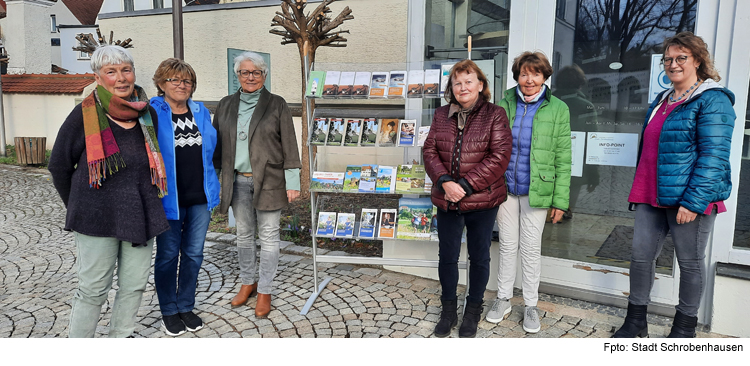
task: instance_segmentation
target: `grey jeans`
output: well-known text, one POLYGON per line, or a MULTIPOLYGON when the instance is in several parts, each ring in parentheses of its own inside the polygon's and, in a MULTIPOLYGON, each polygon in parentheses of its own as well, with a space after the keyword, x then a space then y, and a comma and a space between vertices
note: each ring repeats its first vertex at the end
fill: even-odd
POLYGON ((154 239, 148 240, 145 247, 133 247, 131 243, 108 237, 94 237, 74 232, 77 251, 77 261, 78 287, 74 293, 70 318, 69 338, 90 338, 94 336, 104 303, 112 286, 115 264, 117 264, 118 287, 112 308, 110 323, 109 338, 124 338, 132 334, 135 328, 135 320, 150 273, 154 239))
POLYGON ((706 248, 709 234, 713 227, 717 213, 715 209, 710 215, 698 214, 693 222, 677 225, 676 218, 678 209, 654 207, 648 204, 638 204, 636 210, 634 232, 630 270, 630 289, 629 302, 635 305, 648 305, 650 301, 650 293, 654 283, 656 259, 661 252, 663 243, 667 233, 671 232, 678 264, 680 269, 679 302, 676 309, 686 315, 691 316, 697 316, 701 298, 706 279, 706 269, 704 261, 706 248))
POLYGON ((254 189, 253 178, 240 175, 236 175, 233 187, 233 196, 231 204, 236 222, 238 255, 240 270, 240 278, 243 285, 250 285, 256 283, 256 273, 258 273, 258 293, 271 294, 273 287, 273 280, 276 274, 279 260, 280 228, 280 216, 281 210, 269 211, 256 210, 253 206, 253 197, 254 189), (258 272, 256 256, 256 226, 257 224, 258 239, 261 248, 260 257, 260 267, 258 272))

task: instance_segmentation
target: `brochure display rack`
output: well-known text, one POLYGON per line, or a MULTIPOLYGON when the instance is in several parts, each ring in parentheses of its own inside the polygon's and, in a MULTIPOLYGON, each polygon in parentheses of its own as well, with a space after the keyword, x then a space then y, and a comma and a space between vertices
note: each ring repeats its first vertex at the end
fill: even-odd
MULTIPOLYGON (((437 87, 439 70, 383 71, 377 68, 359 70, 357 65, 343 65, 341 72, 330 66, 323 70, 311 71, 305 103, 307 110, 308 145, 310 160, 311 187, 310 191, 312 224, 313 291, 302 310, 301 315, 308 313, 318 296, 331 280, 330 276, 319 281, 318 263, 356 264, 437 268, 439 260, 319 255, 317 249, 317 239, 329 237, 364 240, 387 240, 404 241, 413 240, 434 241, 435 255, 438 249, 436 229, 435 210, 429 200, 431 184, 421 164, 421 146, 429 129, 429 122, 420 123, 416 120, 406 118, 411 114, 408 107, 394 108, 393 99, 438 98, 437 87), (403 198, 392 207, 380 209, 364 208, 359 212, 332 212, 321 204, 322 192, 349 195, 364 195, 401 194, 403 198), (333 99, 354 98, 361 98, 357 109, 345 104, 341 106, 311 109, 311 98, 328 98, 333 99), (343 85, 348 93, 338 93, 342 86, 332 82, 338 76, 339 84, 345 73, 348 80, 353 73, 352 85, 343 85), (358 85, 365 79, 369 79, 369 85, 358 85), (381 94, 377 89, 390 83, 381 94), (420 82, 408 81, 410 74, 420 82)), ((460 260, 458 268, 466 270, 468 263, 460 260)))

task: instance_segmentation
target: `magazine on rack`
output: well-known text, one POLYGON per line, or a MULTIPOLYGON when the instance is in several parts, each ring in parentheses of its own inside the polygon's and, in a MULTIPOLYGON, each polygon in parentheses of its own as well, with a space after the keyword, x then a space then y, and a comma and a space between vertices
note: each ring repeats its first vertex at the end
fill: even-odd
POLYGON ((342 146, 344 134, 345 123, 343 118, 331 118, 330 120, 328 137, 326 143, 327 146, 342 146))
POLYGON ((378 147, 391 147, 396 146, 397 139, 398 135, 398 129, 399 119, 382 119, 380 122, 380 130, 378 138, 378 147))
POLYGON ((345 174, 343 190, 345 192, 357 192, 359 189, 360 180, 361 172, 362 167, 358 165, 348 165, 346 169, 345 174))
POLYGON ((339 83, 337 91, 337 97, 342 98, 351 98, 352 94, 353 87, 355 75, 355 72, 341 72, 339 83))
POLYGON ((440 69, 429 69, 425 71, 424 75, 424 79, 423 98, 438 98, 440 95, 439 87, 440 83, 440 69))
POLYGON ((370 98, 383 98, 387 97, 389 78, 389 72, 372 72, 369 94, 370 98))
POLYGON ((313 145, 325 145, 326 139, 328 134, 329 126, 329 122, 327 118, 318 117, 313 120, 313 129, 312 133, 310 137, 310 143, 313 145))
POLYGON ((395 238, 396 228, 396 219, 397 209, 381 209, 380 218, 378 228, 378 239, 391 239, 395 238))
POLYGON ((325 192, 339 192, 343 191, 343 187, 344 177, 345 173, 333 172, 325 172, 315 171, 312 176, 310 190, 314 191, 325 192))
POLYGON ((363 238, 375 238, 375 228, 377 221, 377 209, 364 209, 363 207, 360 222, 358 237, 363 238))
POLYGON ((404 98, 406 93, 406 78, 407 74, 406 71, 392 71, 390 74, 390 78, 388 90, 388 98, 404 98))
POLYGON ((340 78, 341 72, 339 71, 327 71, 326 74, 324 87, 322 95, 323 98, 335 98, 337 94, 338 90, 338 86, 340 78))
POLYGON ((431 222, 430 227, 430 240, 435 241, 439 241, 438 233, 437 212, 437 207, 433 205, 431 222))
POLYGON ((379 165, 376 182, 376 187, 375 191, 378 193, 390 193, 394 192, 395 188, 396 174, 395 168, 391 166, 387 166, 379 165))
POLYGON ((410 98, 420 98, 423 96, 423 92, 425 76, 424 70, 409 70, 408 75, 407 82, 408 80, 407 97, 410 98))
POLYGON ((399 127, 398 146, 415 146, 416 139, 415 134, 416 124, 416 120, 401 120, 399 123, 399 127))
POLYGON ((399 199, 398 223, 398 239, 413 240, 430 240, 430 227, 433 211, 433 204, 428 196, 423 198, 403 198, 399 199))
POLYGON ((365 118, 363 121, 363 128, 361 137, 360 142, 360 146, 375 146, 377 142, 378 130, 378 126, 379 124, 377 118, 365 118))
POLYGON ((322 96, 323 91, 326 72, 322 71, 310 71, 309 79, 307 86, 306 96, 312 98, 318 98, 322 96))
POLYGON ((369 88, 371 80, 371 72, 356 72, 354 82, 352 93, 352 98, 367 98, 369 94, 369 88))
POLYGON ((317 227, 316 234, 318 236, 330 236, 334 235, 336 216, 336 212, 320 212, 319 214, 317 227))
POLYGON ((425 193, 424 186, 425 188, 425 181, 426 173, 423 165, 399 165, 397 171, 397 176, 395 190, 396 193, 407 194, 421 194, 425 193))
POLYGON ((344 139, 344 146, 359 146, 360 138, 362 131, 362 119, 347 119, 346 124, 346 133, 344 139))
POLYGON ((374 193, 376 188, 376 182, 378 167, 377 165, 362 165, 360 175, 359 192, 374 193))
POLYGON ((338 213, 337 219, 337 223, 335 237, 353 237, 354 228, 355 222, 355 213, 338 213))

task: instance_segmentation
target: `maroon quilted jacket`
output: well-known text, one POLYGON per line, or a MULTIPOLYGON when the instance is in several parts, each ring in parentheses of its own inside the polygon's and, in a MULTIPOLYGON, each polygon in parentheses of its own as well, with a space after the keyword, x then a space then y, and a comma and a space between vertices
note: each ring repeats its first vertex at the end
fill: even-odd
POLYGON ((450 105, 441 107, 436 110, 429 134, 424 144, 423 155, 426 172, 434 183, 431 194, 433 204, 442 210, 457 210, 464 212, 495 208, 506 200, 507 193, 504 175, 509 162, 512 146, 512 136, 505 110, 498 106, 480 99, 468 117, 464 129, 461 134, 457 126, 457 114, 449 115, 450 105), (440 178, 447 175, 457 182, 463 177, 470 186, 471 194, 464 197, 458 204, 446 202, 440 178), (456 174, 451 174, 451 162, 457 158, 459 163, 456 174))

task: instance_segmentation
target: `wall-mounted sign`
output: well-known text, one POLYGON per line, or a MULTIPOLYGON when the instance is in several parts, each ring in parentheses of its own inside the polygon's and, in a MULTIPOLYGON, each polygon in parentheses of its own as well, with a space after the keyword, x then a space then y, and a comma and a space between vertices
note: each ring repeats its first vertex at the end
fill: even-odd
POLYGON ((587 137, 586 160, 585 164, 635 167, 637 162, 638 134, 628 133, 588 132, 587 137))
POLYGON ((662 54, 652 54, 650 75, 649 94, 649 103, 653 102, 659 93, 670 88, 671 86, 671 82, 667 76, 661 63, 662 54))

